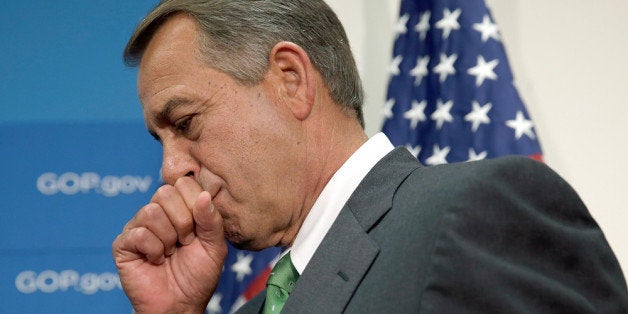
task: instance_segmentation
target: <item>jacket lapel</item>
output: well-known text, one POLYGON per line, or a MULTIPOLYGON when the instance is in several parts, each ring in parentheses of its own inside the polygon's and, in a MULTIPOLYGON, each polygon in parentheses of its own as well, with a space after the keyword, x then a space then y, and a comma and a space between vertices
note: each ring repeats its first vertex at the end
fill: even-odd
POLYGON ((382 159, 367 175, 349 199, 303 272, 283 309, 284 313, 296 312, 303 313, 333 313, 342 312, 378 254, 379 248, 367 233, 391 207, 395 190, 412 171, 421 165, 405 148, 397 148, 382 159))

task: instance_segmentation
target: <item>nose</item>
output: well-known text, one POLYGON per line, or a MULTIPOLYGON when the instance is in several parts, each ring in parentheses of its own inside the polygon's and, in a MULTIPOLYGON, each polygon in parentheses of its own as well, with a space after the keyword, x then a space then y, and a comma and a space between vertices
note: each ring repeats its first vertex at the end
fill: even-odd
POLYGON ((164 142, 163 148, 162 175, 164 182, 171 185, 175 183, 178 178, 185 176, 190 176, 194 177, 198 174, 199 168, 198 162, 191 156, 190 151, 184 144, 178 143, 169 143, 167 146, 164 142))

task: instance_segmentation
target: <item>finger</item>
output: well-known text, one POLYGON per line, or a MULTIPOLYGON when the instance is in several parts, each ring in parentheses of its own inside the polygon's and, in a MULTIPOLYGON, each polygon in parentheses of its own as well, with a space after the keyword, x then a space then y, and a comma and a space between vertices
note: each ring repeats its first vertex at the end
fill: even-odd
POLYGON ((198 196, 203 190, 201 186, 191 177, 186 176, 180 178, 175 182, 174 186, 179 193, 182 197, 186 204, 188 208, 193 209, 198 196))
POLYGON ((150 203, 139 210, 131 221, 126 225, 124 230, 128 230, 140 227, 145 227, 155 234, 162 242, 167 256, 173 255, 176 250, 176 244, 178 239, 178 235, 168 216, 160 205, 156 203, 150 203))
POLYGON ((167 216, 170 222, 174 227, 177 234, 178 240, 181 244, 186 245, 190 243, 194 238, 194 222, 191 208, 187 206, 183 198, 180 194, 177 189, 170 185, 164 185, 157 190, 151 201, 152 202, 159 204, 167 216))
POLYGON ((222 245, 224 241, 222 223, 222 219, 218 211, 214 210, 214 206, 211 202, 211 196, 209 192, 203 191, 198 196, 194 208, 194 218, 196 222, 196 234, 204 245, 210 244, 211 245, 218 244, 222 245))
POLYGON ((153 233, 148 229, 144 227, 140 227, 127 230, 118 236, 114 242, 112 248, 115 261, 117 265, 127 262, 143 259, 157 265, 161 264, 165 261, 164 246, 161 240, 153 233))

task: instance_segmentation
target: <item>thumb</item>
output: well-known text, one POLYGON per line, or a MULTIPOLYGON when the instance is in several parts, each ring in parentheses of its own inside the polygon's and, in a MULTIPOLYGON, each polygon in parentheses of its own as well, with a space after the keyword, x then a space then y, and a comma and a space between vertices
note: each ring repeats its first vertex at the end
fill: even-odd
POLYGON ((211 197, 210 193, 206 191, 202 191, 198 196, 193 209, 193 216, 196 223, 196 235, 204 246, 209 245, 213 246, 216 245, 223 245, 225 240, 223 235, 222 218, 211 202, 211 197))

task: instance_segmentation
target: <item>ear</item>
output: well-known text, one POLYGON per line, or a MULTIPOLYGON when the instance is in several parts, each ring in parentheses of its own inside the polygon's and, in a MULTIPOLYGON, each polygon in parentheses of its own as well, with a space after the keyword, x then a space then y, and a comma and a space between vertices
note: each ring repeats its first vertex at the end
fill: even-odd
POLYGON ((269 70, 273 75, 275 88, 279 94, 286 102, 295 117, 300 120, 306 119, 311 112, 314 104, 316 88, 316 72, 306 52, 299 46, 291 42, 282 41, 276 44, 270 52, 269 61, 269 70))

